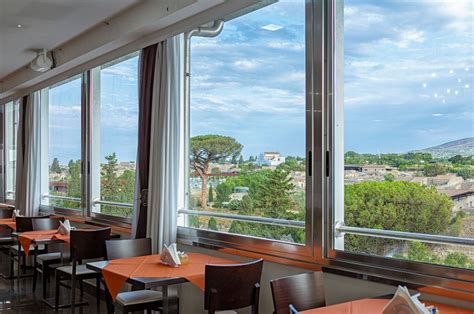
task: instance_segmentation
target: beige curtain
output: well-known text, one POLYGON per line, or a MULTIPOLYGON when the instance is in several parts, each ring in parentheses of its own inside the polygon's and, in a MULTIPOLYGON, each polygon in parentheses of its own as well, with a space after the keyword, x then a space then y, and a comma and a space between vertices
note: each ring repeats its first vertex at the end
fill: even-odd
POLYGON ((179 187, 180 123, 180 109, 183 96, 182 90, 183 86, 182 65, 182 36, 176 36, 158 44, 155 68, 155 78, 153 92, 153 102, 151 119, 150 162, 148 192, 147 237, 151 237, 153 252, 161 252, 164 244, 168 245, 176 241, 177 225, 177 216, 179 187))
POLYGON ((39 214, 40 198, 40 128, 39 91, 32 94, 33 95, 24 96, 20 104, 17 150, 16 179, 15 205, 22 215, 31 216, 36 216, 39 214))

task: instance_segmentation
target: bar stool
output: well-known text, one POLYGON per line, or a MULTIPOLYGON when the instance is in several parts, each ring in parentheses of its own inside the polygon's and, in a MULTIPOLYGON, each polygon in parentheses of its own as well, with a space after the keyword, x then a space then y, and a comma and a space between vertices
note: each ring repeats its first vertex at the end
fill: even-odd
MULTIPOLYGON (((116 296, 115 306, 117 310, 123 313, 127 313, 137 311, 144 311, 159 310, 163 305, 162 293, 160 291, 148 290, 121 292, 116 296)), ((106 241, 107 259, 110 260, 122 258, 126 258, 149 255, 152 253, 151 246, 151 238, 144 238, 146 239, 122 240, 112 240, 106 241)), ((176 302, 178 314, 179 312, 179 298, 175 296, 169 299, 172 303, 176 302)))
POLYGON ((96 290, 97 306, 100 307, 100 280, 101 274, 92 270, 87 269, 85 264, 82 264, 83 260, 94 259, 104 259, 106 255, 105 241, 110 239, 111 227, 106 228, 89 230, 71 230, 70 235, 70 243, 71 265, 58 267, 55 272, 55 309, 59 309, 59 298, 60 286, 66 287, 71 289, 71 313, 75 312, 75 293, 78 280, 81 288, 81 296, 83 291, 82 286, 82 281, 88 279, 96 279, 96 290), (71 280, 71 287, 61 281, 71 280))
POLYGON ((233 310, 251 306, 252 314, 257 314, 258 310, 260 283, 263 263, 263 259, 259 259, 245 264, 229 265, 206 265, 205 270, 205 290, 204 294, 205 300, 205 308, 209 314, 213 314, 217 311, 233 310))

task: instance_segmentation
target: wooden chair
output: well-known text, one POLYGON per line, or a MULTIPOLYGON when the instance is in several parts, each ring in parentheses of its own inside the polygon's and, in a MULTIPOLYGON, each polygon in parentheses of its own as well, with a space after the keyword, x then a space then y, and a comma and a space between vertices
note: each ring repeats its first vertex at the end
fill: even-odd
POLYGON ((205 270, 205 293, 204 291, 205 302, 204 306, 208 313, 213 314, 217 311, 233 310, 251 306, 252 308, 252 314, 258 314, 258 309, 260 284, 263 262, 261 259, 247 263, 234 265, 206 265, 205 270))
MULTIPOLYGON (((9 252, 10 268, 10 278, 13 279, 14 265, 15 261, 18 261, 18 272, 17 274, 19 280, 20 276, 20 268, 26 269, 26 256, 22 247, 19 242, 17 244, 10 246, 9 252)), ((16 232, 19 233, 24 232, 33 231, 33 225, 32 227, 33 220, 39 220, 46 219, 50 218, 47 216, 29 217, 23 216, 16 216, 16 232)), ((38 246, 36 249, 38 253, 45 253, 45 246, 38 246)), ((30 248, 33 249, 33 247, 30 248)))
POLYGON ((75 307, 75 294, 77 282, 79 282, 81 293, 83 295, 83 288, 82 281, 88 279, 96 279, 96 288, 97 308, 100 304, 100 278, 101 274, 92 270, 87 269, 85 264, 82 264, 83 260, 94 259, 104 259, 106 256, 106 249, 105 242, 110 239, 111 227, 92 230, 71 230, 70 235, 70 243, 71 265, 58 267, 55 272, 56 276, 55 282, 56 286, 55 295, 55 309, 59 309, 59 296, 60 286, 66 287, 71 289, 71 313, 74 313, 75 307), (61 281, 71 280, 71 287, 61 281))
POLYGON ((309 309, 326 306, 322 272, 312 272, 278 279, 270 281, 274 306, 274 314, 286 314, 309 309), (290 311, 290 304, 293 309, 294 310, 290 311))
MULTIPOLYGON (((43 298, 47 299, 46 298, 47 288, 47 283, 49 276, 49 270, 51 265, 58 264, 61 262, 61 252, 49 252, 42 254, 38 255, 36 249, 34 252, 34 263, 32 291, 35 292, 36 290, 37 278, 37 274, 41 272, 42 276, 43 298)), ((36 219, 32 220, 32 227, 33 231, 48 230, 58 230, 61 221, 65 221, 63 217, 53 217, 55 218, 43 219, 36 219)), ((49 248, 45 248, 46 250, 49 248)))
MULTIPOLYGON (((14 240, 11 236, 11 232, 4 230, 6 229, 2 229, 1 231, 0 229, 0 246, 5 253, 8 253, 8 246, 10 246, 14 244, 14 240)), ((0 207, 0 219, 12 218, 14 208, 6 207, 0 207)))
MULTIPOLYGON (((160 291, 148 290, 141 290, 139 291, 132 291, 119 293, 116 298, 115 303, 115 309, 123 313, 128 313, 136 311, 144 311, 159 310, 163 305, 162 293, 160 291)), ((146 239, 122 240, 112 240, 106 241, 107 257, 108 260, 148 255, 152 254, 151 238, 144 238, 146 239)), ((179 312, 179 300, 176 296, 169 299, 170 303, 178 305, 178 314, 179 312)))
POLYGON ((11 218, 12 218, 13 214, 14 208, 8 207, 0 207, 0 219, 11 218))

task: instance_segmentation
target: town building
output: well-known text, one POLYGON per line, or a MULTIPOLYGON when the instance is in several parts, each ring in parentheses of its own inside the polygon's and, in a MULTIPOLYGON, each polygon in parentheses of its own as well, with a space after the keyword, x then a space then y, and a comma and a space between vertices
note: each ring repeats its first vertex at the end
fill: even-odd
POLYGON ((264 152, 258 156, 256 163, 260 166, 271 166, 275 167, 285 162, 285 157, 281 156, 282 155, 278 152, 264 152))

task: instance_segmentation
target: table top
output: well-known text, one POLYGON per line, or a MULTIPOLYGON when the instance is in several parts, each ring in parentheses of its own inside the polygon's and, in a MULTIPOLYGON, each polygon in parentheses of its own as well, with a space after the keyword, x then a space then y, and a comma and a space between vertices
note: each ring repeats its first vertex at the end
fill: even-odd
MULTIPOLYGON (((165 277, 157 278, 133 277, 131 277, 126 281, 139 289, 147 289, 177 284, 188 282, 188 280, 182 277, 170 278, 165 277)), ((90 262, 86 264, 86 268, 99 272, 103 270, 110 261, 98 261, 96 262, 90 262)))
MULTIPOLYGON (((362 299, 358 300, 344 303, 332 305, 315 309, 305 310, 307 311, 301 311, 300 314, 363 314, 370 313, 374 314, 381 313, 386 305, 391 300, 387 299, 362 299)), ((473 314, 474 311, 455 307, 447 305, 430 302, 421 301, 427 305, 432 305, 436 306, 441 314, 473 314)))

